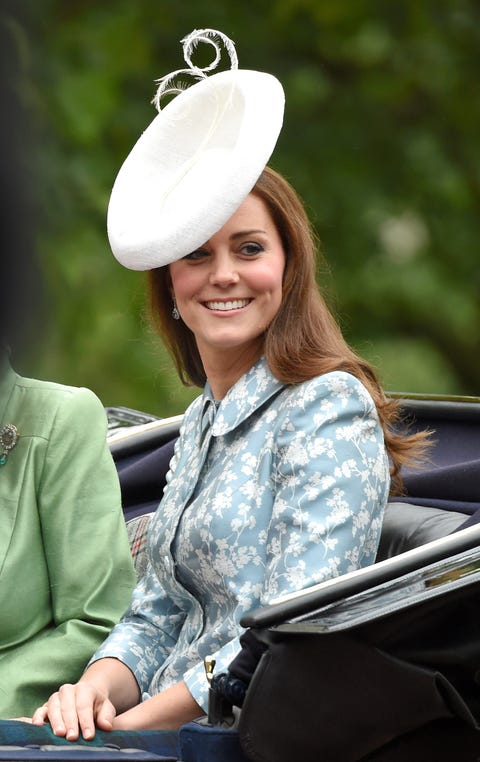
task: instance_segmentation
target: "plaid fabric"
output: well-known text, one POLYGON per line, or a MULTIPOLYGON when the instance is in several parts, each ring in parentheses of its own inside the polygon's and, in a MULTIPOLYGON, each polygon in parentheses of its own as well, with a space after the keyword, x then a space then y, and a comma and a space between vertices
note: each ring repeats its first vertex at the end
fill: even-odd
POLYGON ((146 544, 149 526, 152 513, 147 513, 129 520, 126 523, 128 537, 137 578, 137 582, 143 575, 147 565, 146 544))
POLYGON ((102 731, 97 729, 93 740, 85 741, 82 737, 73 743, 63 738, 54 735, 49 724, 42 726, 35 726, 29 723, 15 720, 0 720, 0 759, 5 762, 19 758, 11 752, 1 750, 2 745, 28 747, 23 749, 25 759, 30 761, 35 759, 39 762, 48 757, 48 750, 55 750, 57 762, 81 758, 79 746, 92 753, 91 762, 102 757, 95 757, 95 751, 106 753, 117 759, 113 752, 115 748, 129 750, 124 752, 126 762, 131 758, 135 759, 138 755, 133 754, 131 750, 141 750, 158 755, 157 759, 173 762, 179 758, 178 735, 177 731, 102 731))

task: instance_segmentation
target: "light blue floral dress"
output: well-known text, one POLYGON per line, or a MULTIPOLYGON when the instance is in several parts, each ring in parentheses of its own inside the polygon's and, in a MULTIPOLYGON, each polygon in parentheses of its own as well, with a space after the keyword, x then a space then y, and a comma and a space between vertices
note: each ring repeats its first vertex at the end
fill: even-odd
POLYGON ((185 414, 163 498, 153 520, 148 544, 149 566, 143 579, 138 585, 126 614, 93 658, 117 657, 132 670, 145 696, 155 694, 183 678, 196 701, 207 710, 207 686, 202 659, 208 655, 217 659, 216 672, 225 669, 238 651, 239 621, 243 614, 281 594, 300 589, 374 562, 389 488, 389 465, 374 403, 362 383, 346 372, 333 372, 294 386, 279 383, 261 358, 232 388, 217 407, 207 384, 204 394, 195 400, 185 414))

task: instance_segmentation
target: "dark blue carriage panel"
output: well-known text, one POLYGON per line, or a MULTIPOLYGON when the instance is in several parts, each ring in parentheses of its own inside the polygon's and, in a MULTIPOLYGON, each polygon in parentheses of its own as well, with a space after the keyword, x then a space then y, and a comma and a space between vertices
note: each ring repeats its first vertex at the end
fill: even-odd
POLYGON ((162 497, 170 461, 173 455, 176 437, 141 452, 135 452, 117 456, 116 463, 122 494, 122 503, 124 515, 127 521, 143 514, 155 511, 162 497))
POLYGON ((181 758, 181 762, 249 762, 241 747, 238 732, 226 728, 209 726, 200 721, 196 721, 187 724, 179 730, 179 743, 181 758))
POLYGON ((129 434, 128 429, 126 438, 110 441, 110 448, 118 473, 122 495, 122 506, 126 521, 142 515, 155 511, 161 499, 166 482, 166 478, 179 430, 180 417, 172 419, 160 420, 158 426, 148 426, 129 434))
POLYGON ((405 497, 400 499, 420 505, 431 506, 463 513, 471 516, 480 510, 480 400, 462 401, 424 399, 424 400, 404 399, 401 404, 412 431, 430 429, 433 433, 434 445, 425 468, 416 470, 404 468, 405 497))

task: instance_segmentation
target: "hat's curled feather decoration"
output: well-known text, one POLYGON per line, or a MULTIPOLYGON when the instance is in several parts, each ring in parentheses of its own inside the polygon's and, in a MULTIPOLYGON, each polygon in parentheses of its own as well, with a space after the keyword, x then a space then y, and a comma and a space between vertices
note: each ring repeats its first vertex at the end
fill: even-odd
POLYGON ((193 31, 182 40, 184 59, 189 68, 177 70, 155 81, 158 86, 157 91, 152 101, 159 112, 161 108, 161 99, 167 95, 177 95, 187 88, 188 84, 180 79, 183 74, 198 80, 206 79, 208 73, 215 69, 221 60, 221 45, 223 44, 230 58, 232 69, 238 69, 238 59, 233 41, 221 32, 213 29, 203 29, 193 31), (200 42, 211 45, 214 49, 215 55, 211 63, 201 69, 192 63, 192 55, 200 42))

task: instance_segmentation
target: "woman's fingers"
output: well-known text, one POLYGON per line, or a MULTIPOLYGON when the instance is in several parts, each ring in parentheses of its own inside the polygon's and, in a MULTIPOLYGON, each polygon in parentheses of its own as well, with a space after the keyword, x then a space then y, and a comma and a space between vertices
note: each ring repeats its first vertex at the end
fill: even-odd
POLYGON ((103 702, 96 715, 96 723, 98 728, 102 730, 111 731, 113 727, 113 722, 116 715, 116 711, 114 706, 109 700, 105 699, 103 702))
POLYGON ((36 709, 33 715, 32 720, 33 724, 38 725, 42 725, 49 721, 53 731, 57 735, 62 736, 66 736, 66 729, 64 724, 59 695, 59 691, 50 696, 47 703, 36 709))
POLYGON ((78 722, 76 704, 76 693, 77 685, 65 684, 60 687, 58 692, 54 693, 47 702, 48 710, 48 717, 52 730, 55 735, 65 737, 69 740, 78 740, 78 722))
POLYGON ((70 741, 78 740, 80 733, 85 740, 92 740, 95 734, 95 723, 103 730, 111 730, 115 709, 109 700, 100 692, 89 683, 81 681, 75 685, 65 684, 60 687, 59 691, 51 695, 47 703, 36 710, 33 716, 33 724, 42 725, 48 720, 54 734, 65 738, 70 741))
POLYGON ((111 730, 111 725, 104 725, 101 720, 103 716, 105 706, 108 705, 107 718, 112 711, 115 715, 115 710, 108 699, 100 692, 89 684, 80 682, 77 686, 76 705, 76 715, 81 733, 85 740, 90 740, 94 737, 96 726, 103 730, 111 730))
POLYGON ((44 725, 48 717, 48 704, 45 704, 40 707, 36 709, 33 715, 32 719, 32 723, 36 725, 44 725))

